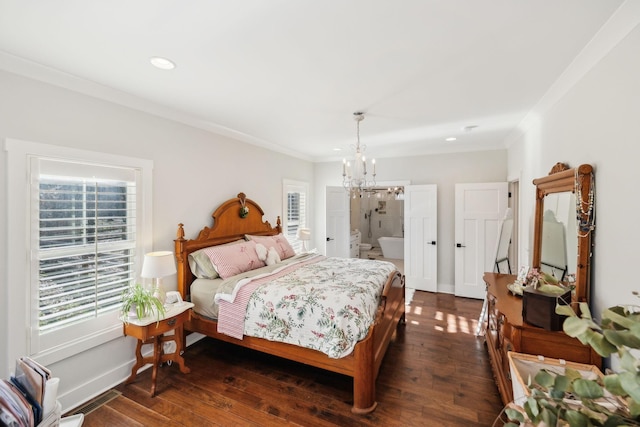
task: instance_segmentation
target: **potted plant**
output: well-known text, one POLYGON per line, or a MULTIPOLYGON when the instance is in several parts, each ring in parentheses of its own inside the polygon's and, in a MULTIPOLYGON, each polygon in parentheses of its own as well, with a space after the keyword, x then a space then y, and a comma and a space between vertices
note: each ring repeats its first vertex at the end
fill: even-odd
POLYGON ((544 370, 540 371, 530 383, 531 394, 521 407, 508 406, 505 411, 510 420, 504 426, 568 426, 572 427, 605 426, 640 426, 640 363, 638 351, 640 347, 640 308, 636 306, 615 306, 604 310, 600 324, 593 319, 587 303, 580 303, 580 316, 569 306, 558 305, 556 309, 559 314, 568 316, 563 325, 564 333, 590 346, 604 358, 617 353, 620 361, 620 368, 618 372, 605 374, 601 379, 585 379, 578 373, 568 368, 563 375, 544 370))
POLYGON ((155 312, 157 321, 159 321, 166 313, 165 308, 160 299, 155 296, 153 292, 147 289, 142 284, 134 284, 125 291, 122 296, 122 305, 121 312, 124 318, 132 317, 143 318, 148 316, 155 312))

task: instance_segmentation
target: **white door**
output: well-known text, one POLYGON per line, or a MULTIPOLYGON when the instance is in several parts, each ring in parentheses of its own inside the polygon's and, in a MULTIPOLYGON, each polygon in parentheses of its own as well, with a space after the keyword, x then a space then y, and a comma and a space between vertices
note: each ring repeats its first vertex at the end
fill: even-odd
POLYGON ((455 295, 464 297, 484 299, 486 287, 482 279, 484 272, 493 271, 495 259, 497 238, 501 222, 508 204, 508 183, 490 183, 456 184, 455 191, 455 295))
POLYGON ((404 268, 406 287, 433 292, 437 292, 437 185, 412 185, 405 186, 404 203, 405 214, 404 247, 405 258, 404 263, 404 268))
POLYGON ((337 257, 349 257, 350 231, 350 214, 349 193, 342 187, 326 187, 326 255, 337 257))

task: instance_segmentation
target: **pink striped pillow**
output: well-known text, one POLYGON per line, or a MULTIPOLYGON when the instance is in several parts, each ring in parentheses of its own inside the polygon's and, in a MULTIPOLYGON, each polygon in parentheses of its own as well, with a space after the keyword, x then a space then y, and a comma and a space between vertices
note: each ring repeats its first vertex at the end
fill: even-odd
POLYGON ((288 241, 284 235, 280 233, 280 234, 273 236, 244 235, 250 241, 264 245, 268 249, 274 247, 282 260, 289 258, 295 255, 295 252, 288 241))
POLYGON ((203 250, 211 260, 221 278, 225 279, 235 275, 261 267, 265 266, 265 263, 259 259, 255 249, 256 242, 249 241, 228 246, 212 246, 203 250))

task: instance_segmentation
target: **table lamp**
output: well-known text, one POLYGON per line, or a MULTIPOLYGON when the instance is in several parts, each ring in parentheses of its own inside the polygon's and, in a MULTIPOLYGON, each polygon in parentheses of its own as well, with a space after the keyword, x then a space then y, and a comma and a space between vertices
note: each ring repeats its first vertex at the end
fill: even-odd
POLYGON ((305 253, 307 251, 306 244, 306 242, 310 240, 311 238, 311 232, 309 228, 298 228, 297 233, 297 238, 302 241, 302 249, 305 253))
POLYGON ((162 286, 161 281, 163 277, 169 276, 177 273, 173 252, 169 251, 159 251, 145 254, 142 268, 141 277, 154 279, 154 293, 164 305, 166 293, 162 286))

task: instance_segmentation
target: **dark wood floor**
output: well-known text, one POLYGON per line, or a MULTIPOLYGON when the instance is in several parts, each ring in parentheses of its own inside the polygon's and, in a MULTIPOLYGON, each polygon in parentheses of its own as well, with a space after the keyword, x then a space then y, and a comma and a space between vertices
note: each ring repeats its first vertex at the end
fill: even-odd
POLYGON ((189 347, 184 357, 191 370, 190 374, 181 374, 176 365, 162 367, 158 375, 158 395, 154 398, 149 397, 151 369, 142 372, 133 384, 115 388, 123 394, 85 416, 84 426, 232 426, 282 425, 327 426, 491 426, 503 408, 491 372, 483 338, 473 336, 483 301, 458 298, 451 295, 416 292, 407 311, 407 325, 400 328, 386 355, 376 384, 378 407, 373 413, 363 416, 351 415, 352 380, 348 377, 323 371, 230 345, 207 338, 189 347))

